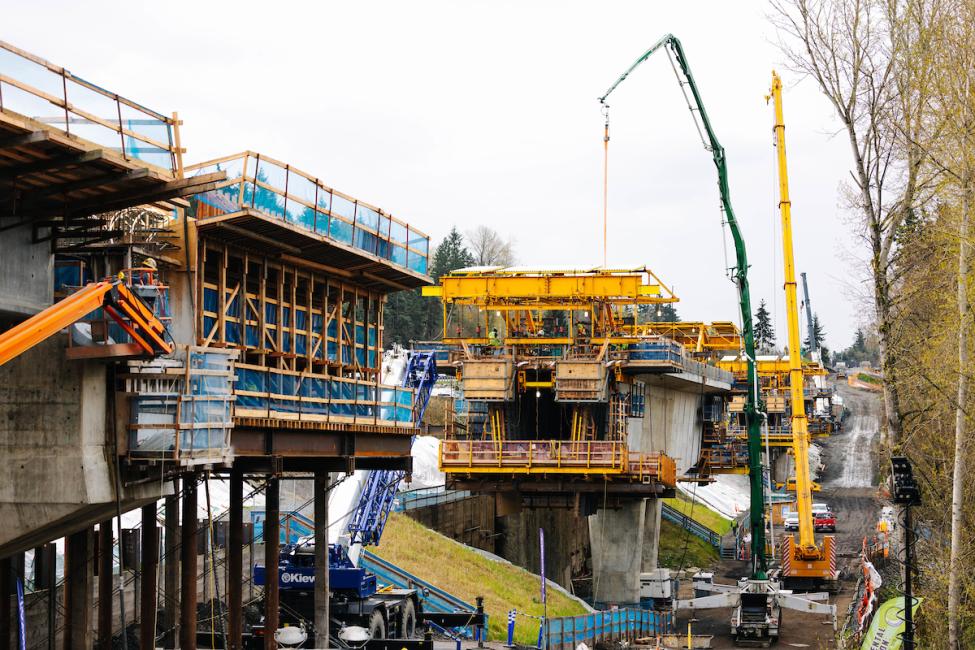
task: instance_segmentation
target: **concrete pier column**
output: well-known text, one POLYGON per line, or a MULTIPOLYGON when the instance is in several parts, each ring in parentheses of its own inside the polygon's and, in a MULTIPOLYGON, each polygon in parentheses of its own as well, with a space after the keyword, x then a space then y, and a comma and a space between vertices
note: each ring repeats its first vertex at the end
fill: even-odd
POLYGON ((107 520, 99 523, 98 552, 98 578, 97 582, 98 594, 97 617, 97 637, 99 650, 112 650, 112 622, 113 562, 113 550, 114 542, 112 520, 107 520))
POLYGON ((647 507, 644 500, 625 503, 619 509, 602 509, 589 518, 594 578, 592 595, 598 604, 616 604, 623 606, 639 603, 639 574, 642 570, 646 514, 647 507))
POLYGON ((92 556, 93 548, 93 530, 88 528, 68 536, 66 540, 64 571, 65 590, 64 650, 89 650, 92 646, 90 618, 91 608, 91 586, 93 570, 92 556))
POLYGON ((660 537, 660 524, 662 513, 662 502, 658 499, 648 499, 644 502, 646 507, 644 540, 642 550, 642 571, 648 572, 657 568, 660 537))
POLYGON ((314 524, 315 546, 315 569, 314 610, 315 644, 317 648, 328 648, 329 610, 328 534, 328 493, 329 473, 320 470, 315 473, 314 486, 314 524))
POLYGON ((228 573, 227 584, 228 632, 228 645, 230 650, 240 650, 242 645, 242 622, 243 536, 243 475, 241 470, 233 469, 230 478, 230 503, 228 540, 226 550, 228 573))
POLYGON ((166 631, 162 640, 162 647, 166 649, 174 649, 176 644, 178 625, 177 613, 179 608, 179 581, 180 577, 179 560, 179 512, 178 485, 174 485, 174 494, 165 498, 165 531, 164 596, 163 613, 164 619, 163 626, 166 631))
POLYGON ((181 540, 181 585, 179 638, 181 650, 196 650, 197 602, 197 485, 196 475, 187 475, 183 480, 183 490, 181 540))
POLYGON ((157 523, 157 502, 142 507, 142 580, 140 596, 140 650, 154 650, 155 646, 157 605, 156 605, 159 550, 159 529, 157 523))
POLYGON ((277 644, 274 638, 274 633, 279 627, 279 582, 277 569, 279 561, 280 512, 279 507, 279 480, 277 476, 269 476, 267 484, 265 497, 266 503, 263 531, 265 551, 265 630, 264 643, 265 650, 277 650, 277 644))
POLYGON ((0 650, 11 650, 12 631, 13 575, 13 564, 11 556, 0 559, 0 650))

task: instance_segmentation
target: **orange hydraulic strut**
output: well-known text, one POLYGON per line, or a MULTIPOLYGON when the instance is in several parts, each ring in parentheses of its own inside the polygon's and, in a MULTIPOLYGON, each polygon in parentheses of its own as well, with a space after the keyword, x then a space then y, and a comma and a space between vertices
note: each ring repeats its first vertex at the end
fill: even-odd
POLYGON ((164 340, 165 327, 148 306, 119 279, 102 281, 90 284, 0 335, 0 366, 101 307, 125 330, 147 355, 156 356, 172 352, 172 345, 164 340))

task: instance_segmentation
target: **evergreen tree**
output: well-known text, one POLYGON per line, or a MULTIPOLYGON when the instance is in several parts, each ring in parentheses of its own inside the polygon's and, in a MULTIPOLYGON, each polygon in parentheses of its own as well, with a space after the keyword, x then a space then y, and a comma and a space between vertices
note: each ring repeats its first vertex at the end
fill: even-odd
POLYGON ((776 338, 773 326, 772 326, 770 313, 767 309, 765 300, 763 298, 755 314, 754 337, 755 341, 755 345, 759 352, 769 352, 775 349, 776 342, 776 338))
POLYGON ((638 308, 639 317, 641 322, 680 322, 681 319, 675 307, 672 303, 667 303, 658 305, 640 305, 638 308))
MULTIPOLYGON (((396 343, 408 345, 410 341, 435 340, 440 338, 442 333, 442 309, 440 301, 430 298, 422 298, 420 289, 395 292, 389 295, 384 312, 384 347, 396 343)), ((452 228, 445 239, 437 246, 429 265, 429 273, 435 281, 445 274, 457 269, 472 265, 474 259, 456 228, 452 228)))

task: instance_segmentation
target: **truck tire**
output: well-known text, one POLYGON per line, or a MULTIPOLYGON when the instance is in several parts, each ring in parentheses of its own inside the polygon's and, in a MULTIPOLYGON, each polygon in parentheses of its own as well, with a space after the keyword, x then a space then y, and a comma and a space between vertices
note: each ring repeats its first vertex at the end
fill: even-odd
POLYGON ((412 600, 407 600, 403 606, 401 611, 400 637, 406 639, 410 639, 415 637, 416 633, 416 614, 414 604, 412 600))
POLYGON ((380 610, 376 609, 371 614, 368 627, 371 639, 382 639, 386 638, 386 627, 384 618, 380 610))

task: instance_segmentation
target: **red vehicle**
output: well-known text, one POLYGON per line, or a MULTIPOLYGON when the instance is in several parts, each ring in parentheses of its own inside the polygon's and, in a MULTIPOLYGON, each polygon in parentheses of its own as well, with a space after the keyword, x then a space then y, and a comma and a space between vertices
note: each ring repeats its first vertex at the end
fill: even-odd
POLYGON ((814 526, 814 530, 818 531, 835 532, 836 530, 836 519, 834 513, 828 510, 821 511, 813 512, 814 526))

